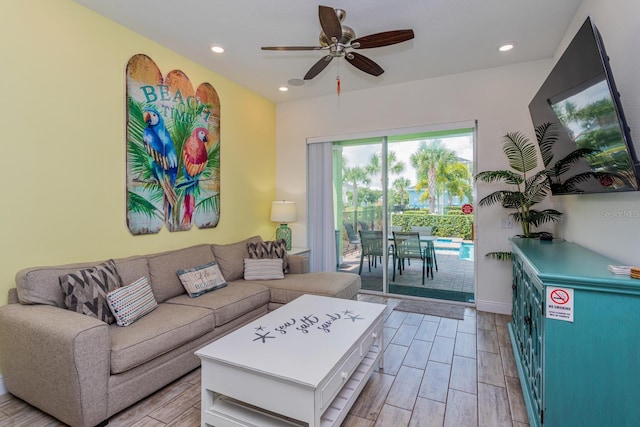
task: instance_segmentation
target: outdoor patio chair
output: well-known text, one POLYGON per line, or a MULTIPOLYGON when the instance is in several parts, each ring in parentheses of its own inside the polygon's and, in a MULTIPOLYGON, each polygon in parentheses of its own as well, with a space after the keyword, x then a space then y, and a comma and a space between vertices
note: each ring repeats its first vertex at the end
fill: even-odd
MULTIPOLYGON (((371 272, 371 266, 377 267, 377 257, 382 258, 388 256, 395 261, 395 259, 392 247, 387 245, 387 240, 383 236, 382 231, 360 230, 360 238, 362 246, 359 270, 358 274, 362 274, 362 269, 364 258, 367 257, 369 268, 369 272, 371 272)), ((393 262, 394 268, 394 276, 395 274, 395 262, 393 262)))
MULTIPOLYGON (((433 280, 433 263, 432 252, 427 244, 422 246, 418 232, 393 232, 395 251, 395 257, 397 261, 397 267, 400 275, 402 275, 403 263, 403 259, 420 259, 422 262, 422 284, 424 287, 425 281, 425 272, 427 277, 431 274, 433 280)), ((394 268, 393 280, 395 280, 395 266, 394 268)))
MULTIPOLYGON (((421 237, 426 236, 433 236, 433 226, 413 226, 412 224, 411 229, 412 232, 418 232, 421 237)), ((433 242, 426 243, 423 239, 422 243, 424 247, 427 244, 429 244, 432 253, 433 261, 435 266, 436 272, 438 269, 436 255, 435 250, 433 246, 433 242)))
POLYGON ((431 236, 433 231, 433 226, 413 226, 412 224, 411 229, 412 232, 417 232, 422 236, 431 236))
POLYGON ((348 243, 347 248, 348 251, 349 249, 349 245, 354 245, 354 250, 356 250, 361 243, 360 239, 359 239, 357 234, 355 231, 353 224, 349 222, 344 222, 343 225, 345 229, 347 236, 348 243))
POLYGON ((361 230, 369 230, 369 224, 367 222, 363 221, 358 221, 359 226, 361 230))

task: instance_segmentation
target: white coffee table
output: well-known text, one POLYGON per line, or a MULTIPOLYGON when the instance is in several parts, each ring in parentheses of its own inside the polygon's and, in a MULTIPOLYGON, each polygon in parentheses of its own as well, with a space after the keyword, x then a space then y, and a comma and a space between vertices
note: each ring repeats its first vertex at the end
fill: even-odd
POLYGON ((386 305, 310 295, 304 295, 195 352, 202 359, 202 426, 226 427, 231 426, 339 426, 342 422, 372 373, 378 367, 382 367, 383 312, 386 305))

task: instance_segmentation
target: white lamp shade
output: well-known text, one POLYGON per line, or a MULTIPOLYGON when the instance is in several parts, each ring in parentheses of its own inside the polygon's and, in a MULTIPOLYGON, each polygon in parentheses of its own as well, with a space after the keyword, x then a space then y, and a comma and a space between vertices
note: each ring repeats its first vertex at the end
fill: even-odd
POLYGON ((271 217, 271 221, 281 223, 290 223, 296 221, 297 215, 296 203, 292 201, 272 201, 271 217))

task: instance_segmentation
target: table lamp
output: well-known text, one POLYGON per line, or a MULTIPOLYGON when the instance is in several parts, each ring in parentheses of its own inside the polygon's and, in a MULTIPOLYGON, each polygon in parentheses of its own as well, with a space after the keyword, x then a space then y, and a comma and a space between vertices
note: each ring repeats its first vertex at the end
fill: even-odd
POLYGON ((286 224, 296 221, 297 218, 296 203, 292 201, 272 201, 271 216, 271 221, 282 223, 276 230, 276 240, 284 239, 286 244, 286 250, 291 250, 291 242, 292 234, 291 230, 286 224))

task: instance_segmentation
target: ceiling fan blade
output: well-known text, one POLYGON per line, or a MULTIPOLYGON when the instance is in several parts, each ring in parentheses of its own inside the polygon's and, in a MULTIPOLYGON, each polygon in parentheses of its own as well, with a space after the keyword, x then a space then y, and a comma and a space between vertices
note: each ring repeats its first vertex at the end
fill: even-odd
POLYGON ((324 33, 333 44, 332 38, 334 38, 339 41, 342 37, 342 27, 334 8, 320 5, 319 8, 319 18, 322 29, 324 33))
POLYGON ((379 65, 372 60, 362 55, 355 52, 351 52, 345 55, 345 59, 354 66, 364 72, 372 75, 377 76, 381 75, 384 71, 379 65))
POLYGON ((396 30, 377 33, 362 37, 352 41, 351 44, 359 43, 358 49, 363 49, 387 46, 403 42, 414 38, 414 32, 410 29, 405 29, 401 30, 396 30))
POLYGON ((323 47, 319 46, 268 46, 264 47, 261 47, 262 50, 279 51, 297 51, 316 50, 320 50, 324 49, 323 47))
POLYGON ((333 58, 332 56, 326 55, 314 64, 309 70, 304 77, 304 80, 310 80, 317 76, 320 72, 326 68, 333 58))

